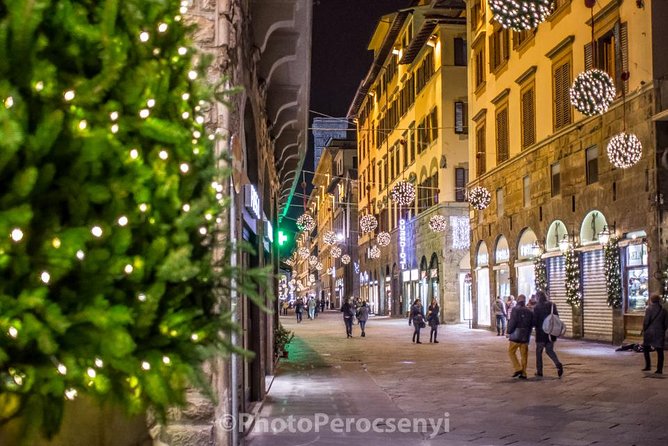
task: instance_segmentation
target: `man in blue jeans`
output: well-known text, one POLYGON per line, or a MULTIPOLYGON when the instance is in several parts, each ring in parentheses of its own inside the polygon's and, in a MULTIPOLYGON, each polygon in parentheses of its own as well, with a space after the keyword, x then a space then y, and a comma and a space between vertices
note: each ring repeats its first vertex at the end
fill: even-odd
POLYGON ((494 310, 496 318, 496 324, 497 336, 501 336, 505 335, 507 315, 506 308, 505 304, 500 296, 497 296, 494 305, 494 310))
POLYGON ((345 301, 340 310, 343 314, 344 323, 346 328, 347 338, 351 338, 352 336, 353 315, 355 314, 355 310, 351 303, 350 298, 345 300, 345 301))
POLYGON ((554 350, 554 344, 557 338, 546 333, 542 330, 543 321, 552 313, 558 316, 558 312, 555 304, 549 301, 547 295, 542 291, 536 292, 537 303, 533 310, 534 314, 534 321, 536 332, 536 377, 543 377, 543 349, 547 353, 548 357, 552 360, 556 368, 559 377, 563 376, 563 366, 560 362, 554 350))

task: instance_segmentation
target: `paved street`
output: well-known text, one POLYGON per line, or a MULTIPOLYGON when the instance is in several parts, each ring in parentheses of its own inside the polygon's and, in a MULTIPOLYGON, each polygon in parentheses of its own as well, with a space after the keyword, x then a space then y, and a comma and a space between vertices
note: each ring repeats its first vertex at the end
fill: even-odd
POLYGON ((428 329, 422 331, 422 345, 411 344, 412 330, 403 319, 376 318, 368 321, 366 338, 359 337, 359 326, 354 327, 355 338, 347 339, 340 313, 331 311, 319 316, 318 320, 296 324, 292 315, 281 318, 282 324, 297 334, 289 347, 290 357, 282 360, 257 424, 276 427, 281 433, 252 432, 247 440, 251 446, 320 444, 325 445, 548 445, 668 445, 668 382, 665 377, 642 372, 642 354, 633 352, 615 352, 615 346, 568 340, 559 340, 556 349, 565 367, 565 374, 560 380, 550 360, 545 357, 544 379, 535 378, 534 347, 530 346, 529 379, 523 382, 509 377, 513 373, 507 354, 507 340, 487 331, 470 329, 462 325, 440 327, 439 344, 430 344, 428 329), (432 438, 432 424, 419 423, 413 433, 373 431, 397 424, 399 418, 445 419, 450 423, 432 438), (351 432, 327 422, 337 416, 351 423, 351 432), (374 424, 379 429, 369 429, 369 425, 358 421, 363 417, 372 421, 378 417, 396 419, 374 424), (289 432, 289 416, 308 418, 289 432), (323 425, 318 432, 299 433, 318 421, 323 425))

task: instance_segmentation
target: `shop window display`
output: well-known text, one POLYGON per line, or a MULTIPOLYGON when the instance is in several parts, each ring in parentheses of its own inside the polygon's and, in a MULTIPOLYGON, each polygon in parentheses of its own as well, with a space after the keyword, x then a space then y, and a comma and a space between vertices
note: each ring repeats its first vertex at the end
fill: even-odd
POLYGON ((649 297, 648 282, 647 253, 647 246, 644 244, 629 245, 627 249, 627 266, 626 270, 627 294, 627 308, 629 312, 640 311, 644 311, 649 297))

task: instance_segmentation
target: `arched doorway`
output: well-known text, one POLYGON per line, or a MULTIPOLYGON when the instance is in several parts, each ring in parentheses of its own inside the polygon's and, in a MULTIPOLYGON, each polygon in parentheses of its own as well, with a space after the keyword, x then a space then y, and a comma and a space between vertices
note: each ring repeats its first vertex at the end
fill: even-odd
POLYGON ((533 230, 529 228, 525 228, 521 233, 517 243, 517 259, 514 265, 516 269, 517 285, 517 289, 518 295, 523 294, 528 297, 535 293, 535 274, 534 259, 535 255, 534 248, 537 238, 533 230))
MULTIPOLYGON (((437 254, 433 253, 430 260, 429 269, 430 295, 430 300, 425 307, 427 309, 431 301, 431 298, 435 298, 441 307, 442 302, 440 301, 439 282, 439 263, 437 254)), ((443 307, 441 311, 443 312, 443 307)))
POLYGON ((505 236, 501 235, 497 239, 494 252, 494 265, 496 288, 496 296, 500 296, 505 299, 505 297, 511 295, 510 286, 510 273, 509 262, 510 254, 508 242, 505 236))
POLYGON ((481 241, 476 252, 476 292, 477 314, 477 324, 480 326, 491 326, 491 308, 490 295, 489 272, 489 257, 487 247, 484 241, 481 241))

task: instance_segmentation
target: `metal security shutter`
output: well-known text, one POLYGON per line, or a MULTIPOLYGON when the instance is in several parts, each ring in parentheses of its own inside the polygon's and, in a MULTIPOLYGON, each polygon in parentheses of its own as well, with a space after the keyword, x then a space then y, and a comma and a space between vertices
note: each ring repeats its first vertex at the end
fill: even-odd
POLYGON ((565 263, 563 255, 547 259, 547 266, 549 293, 551 301, 555 303, 561 319, 566 325, 567 329, 565 336, 572 337, 573 320, 572 315, 572 307, 566 301, 565 278, 565 263))
POLYGON ((607 304, 607 295, 604 268, 604 255, 602 250, 585 252, 582 257, 582 263, 583 307, 584 339, 590 339, 612 342, 612 311, 607 304))

